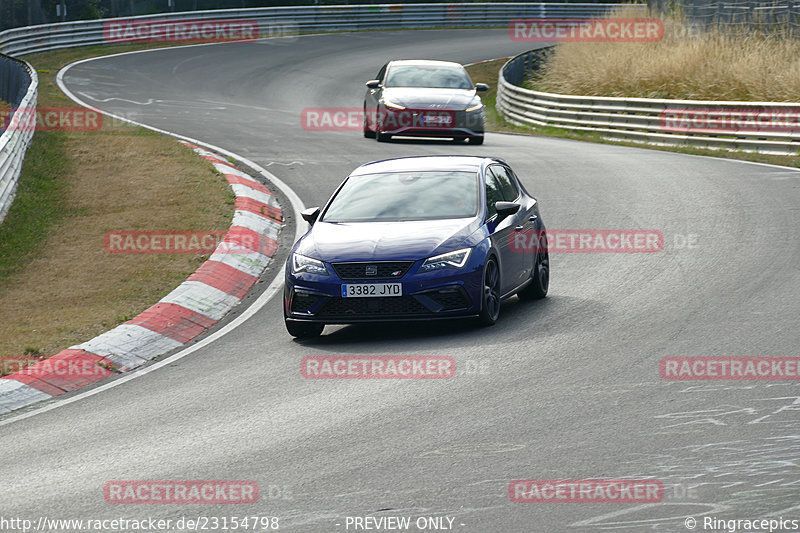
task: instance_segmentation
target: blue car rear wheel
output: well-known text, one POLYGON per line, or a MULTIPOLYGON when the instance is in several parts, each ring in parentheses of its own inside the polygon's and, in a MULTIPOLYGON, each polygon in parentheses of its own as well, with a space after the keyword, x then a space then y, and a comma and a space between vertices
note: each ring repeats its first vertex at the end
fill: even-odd
POLYGON ((549 287, 549 254, 546 245, 546 235, 543 240, 545 247, 537 253, 536 262, 532 275, 531 281, 518 295, 521 299, 528 300, 541 299, 546 297, 549 287))

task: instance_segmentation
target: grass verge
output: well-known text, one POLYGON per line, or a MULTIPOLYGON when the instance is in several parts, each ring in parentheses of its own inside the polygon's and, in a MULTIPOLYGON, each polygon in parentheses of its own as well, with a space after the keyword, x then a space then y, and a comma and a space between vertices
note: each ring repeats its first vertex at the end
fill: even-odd
MULTIPOLYGON (((0 350, 0 355, 52 354, 97 335, 137 315, 169 292, 207 259, 207 255, 169 254, 107 254, 102 243, 105 232, 116 230, 226 230, 233 212, 234 197, 226 181, 204 160, 173 139, 144 129, 108 121, 97 131, 37 131, 26 156, 15 202, 0 227, 0 350)), ((142 45, 85 47, 25 57, 39 72, 39 108, 76 108, 75 104, 60 92, 54 80, 59 68, 78 59, 149 47, 142 45)))
POLYGON ((498 72, 507 59, 495 60, 466 67, 474 83, 488 83, 491 87, 490 91, 481 95, 487 107, 486 112, 486 129, 501 132, 530 134, 600 143, 639 147, 680 153, 718 157, 800 168, 800 157, 752 153, 740 151, 714 150, 677 146, 659 146, 642 143, 608 140, 598 133, 590 132, 582 132, 551 127, 518 126, 507 121, 496 111, 496 90, 498 79, 498 72))

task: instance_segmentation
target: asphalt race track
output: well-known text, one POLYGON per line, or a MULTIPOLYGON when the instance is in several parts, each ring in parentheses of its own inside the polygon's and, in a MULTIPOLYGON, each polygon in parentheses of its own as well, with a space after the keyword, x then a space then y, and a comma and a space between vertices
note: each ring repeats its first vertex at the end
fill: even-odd
POLYGON ((484 146, 418 140, 377 143, 357 131, 317 132, 300 128, 301 109, 312 107, 361 107, 365 83, 389 58, 424 57, 470 62, 516 54, 532 45, 511 42, 505 29, 337 34, 268 41, 178 48, 99 59, 72 67, 63 78, 72 92, 99 108, 236 152, 267 168, 296 191, 306 206, 323 204, 348 171, 367 161, 414 154, 477 154, 504 157, 540 201, 547 228, 660 229, 666 243, 662 252, 646 254, 551 254, 551 295, 540 302, 506 301, 497 326, 480 330, 463 323, 329 327, 318 341, 296 342, 285 331, 278 297, 239 328, 177 362, 82 400, 1 427, 0 446, 3 456, 0 495, 3 516, 91 519, 260 515, 280 517, 280 531, 307 532, 355 531, 347 516, 451 517, 458 532, 686 531, 685 518, 749 519, 775 517, 800 519, 800 388, 797 381, 666 381, 659 376, 659 361, 666 356, 800 356, 800 246, 800 173, 788 169, 633 148, 518 135, 488 134, 484 146), (450 355, 457 361, 457 376, 447 380, 306 380, 299 373, 302 356, 321 355, 450 355), (112 480, 203 480, 256 480, 262 492, 253 505, 110 505, 103 500, 103 484, 112 480), (518 479, 583 479, 656 478, 666 486, 661 504, 580 503, 512 503, 508 495, 509 482, 518 479))

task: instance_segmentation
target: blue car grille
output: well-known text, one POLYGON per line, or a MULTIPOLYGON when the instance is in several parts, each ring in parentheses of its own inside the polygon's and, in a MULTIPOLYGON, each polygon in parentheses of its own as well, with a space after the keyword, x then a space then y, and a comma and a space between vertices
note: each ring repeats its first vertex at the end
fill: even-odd
POLYGON ((403 277, 413 265, 414 261, 377 261, 375 262, 363 262, 333 263, 332 265, 338 276, 344 280, 388 279, 398 279, 403 277))
POLYGON ((428 309, 412 296, 399 296, 401 297, 351 298, 329 298, 315 315, 321 318, 354 318, 380 315, 387 316, 419 315, 430 314, 428 309))

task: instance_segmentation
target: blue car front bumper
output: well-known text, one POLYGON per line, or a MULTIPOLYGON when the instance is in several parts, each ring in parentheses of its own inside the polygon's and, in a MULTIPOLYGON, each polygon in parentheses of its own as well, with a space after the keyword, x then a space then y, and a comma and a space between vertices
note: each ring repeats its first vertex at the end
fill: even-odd
MULTIPOLYGON (((363 322, 439 319, 478 316, 481 307, 483 284, 483 263, 478 261, 472 261, 460 269, 444 269, 437 271, 422 273, 417 272, 423 261, 416 261, 396 278, 384 277, 353 277, 334 264, 326 263, 330 275, 325 276, 307 273, 292 274, 287 264, 284 294, 284 313, 287 320, 333 324, 345 324, 363 322), (368 297, 342 297, 342 285, 360 283, 402 283, 402 296, 368 297)), ((373 261, 362 264, 378 265, 391 262, 373 261)), ((395 265, 403 262, 393 262, 391 270, 396 272, 395 265)), ((347 263, 354 266, 363 263, 347 263)))

